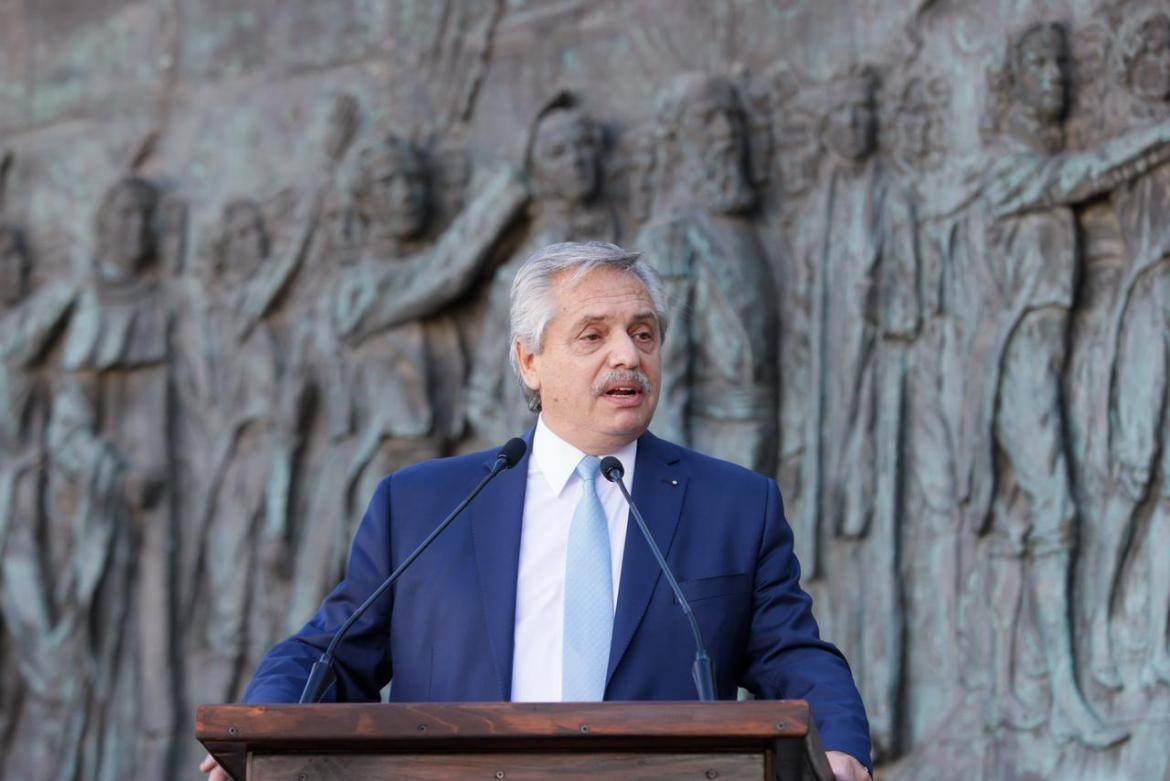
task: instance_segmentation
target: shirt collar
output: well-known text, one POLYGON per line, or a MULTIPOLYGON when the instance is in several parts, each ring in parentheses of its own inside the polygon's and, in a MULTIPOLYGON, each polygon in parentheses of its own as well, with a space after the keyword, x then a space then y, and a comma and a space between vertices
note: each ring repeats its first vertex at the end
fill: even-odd
MULTIPOLYGON (((539 472, 547 482, 554 495, 560 496, 575 472, 577 466, 585 455, 582 451, 565 441, 547 427, 541 415, 536 424, 529 472, 530 476, 539 472)), ((637 439, 611 453, 603 454, 602 458, 612 454, 621 462, 628 480, 633 473, 637 450, 637 439)))

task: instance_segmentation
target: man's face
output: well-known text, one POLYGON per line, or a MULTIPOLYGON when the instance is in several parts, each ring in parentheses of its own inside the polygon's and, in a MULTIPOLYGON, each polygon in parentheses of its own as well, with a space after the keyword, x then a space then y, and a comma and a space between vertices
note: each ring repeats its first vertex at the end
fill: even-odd
POLYGON ((17 305, 24 298, 26 291, 25 260, 21 246, 14 232, 8 229, 0 228, 0 305, 8 307, 17 305))
POLYGON ((738 212, 751 205, 753 194, 745 172, 745 161, 747 136, 743 115, 733 96, 721 88, 713 86, 689 98, 682 113, 679 132, 690 179, 702 194, 708 207, 717 212, 738 212))
POLYGON ((1130 69, 1130 86, 1136 96, 1145 101, 1164 101, 1170 98, 1170 16, 1160 14, 1151 18, 1138 29, 1136 47, 1138 54, 1132 63, 1130 69))
POLYGON ((877 123, 875 107, 872 97, 862 92, 855 95, 842 97, 831 109, 827 117, 826 128, 827 142, 836 154, 847 160, 859 161, 869 156, 875 148, 877 123))
POLYGON ((385 233, 398 240, 414 238, 423 230, 428 213, 428 190, 426 177, 418 160, 405 158, 384 160, 370 178, 365 197, 367 204, 367 214, 385 233))
POLYGON ((562 111, 551 112, 539 125, 535 153, 537 179, 544 194, 576 203, 588 202, 598 190, 599 151, 595 132, 586 119, 578 111, 562 111))
POLYGON ((1067 46, 1065 36, 1053 27, 1040 27, 1031 31, 1019 42, 1017 53, 1016 86, 1017 97, 1022 103, 1035 111, 1040 118, 1050 122, 1060 122, 1066 109, 1068 78, 1067 46))
POLYGON ((543 351, 534 354, 515 344, 524 383, 540 393, 543 418, 551 430, 586 453, 598 455, 612 452, 639 437, 648 427, 657 403, 661 376, 661 334, 652 301, 642 283, 634 275, 600 267, 573 284, 571 272, 564 272, 555 280, 552 293, 557 311, 545 329, 543 351))

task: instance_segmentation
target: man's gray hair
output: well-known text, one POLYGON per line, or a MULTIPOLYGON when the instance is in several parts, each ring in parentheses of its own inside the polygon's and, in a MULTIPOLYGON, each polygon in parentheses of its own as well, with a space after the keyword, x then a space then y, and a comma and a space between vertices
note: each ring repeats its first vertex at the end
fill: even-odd
POLYGON ((591 241, 587 242, 566 242, 549 245, 536 251, 525 260, 516 273, 510 293, 510 331, 508 343, 509 360, 516 378, 522 389, 531 411, 539 412, 541 408, 540 394, 524 384, 515 347, 517 340, 528 351, 539 353, 543 351, 545 330, 557 312, 552 290, 555 278, 565 272, 571 272, 568 283, 575 285, 594 269, 607 268, 630 274, 643 284, 653 305, 658 322, 660 335, 664 337, 668 323, 667 299, 664 287, 657 272, 641 259, 641 253, 629 251, 608 242, 591 241))

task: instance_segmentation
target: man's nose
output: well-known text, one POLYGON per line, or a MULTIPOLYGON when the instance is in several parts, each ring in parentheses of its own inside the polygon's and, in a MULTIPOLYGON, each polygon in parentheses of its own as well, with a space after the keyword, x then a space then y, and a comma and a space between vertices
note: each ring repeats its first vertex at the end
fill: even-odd
POLYGON ((620 332, 614 337, 609 357, 611 366, 617 368, 636 368, 640 360, 637 347, 632 337, 628 333, 620 332))

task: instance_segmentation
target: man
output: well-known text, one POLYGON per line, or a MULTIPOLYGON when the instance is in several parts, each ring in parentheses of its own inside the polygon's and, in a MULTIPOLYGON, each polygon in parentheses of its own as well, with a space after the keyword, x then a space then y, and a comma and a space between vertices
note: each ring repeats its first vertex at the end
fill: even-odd
MULTIPOLYGON (((562 243, 539 250, 519 269, 512 291, 510 358, 539 417, 526 458, 487 487, 469 509, 399 581, 393 594, 375 604, 337 649, 337 681, 325 694, 326 700, 371 701, 393 675, 392 701, 503 700, 521 701, 684 700, 695 697, 690 672, 694 652, 689 630, 644 541, 626 524, 627 512, 616 487, 596 477, 597 456, 614 455, 622 461, 635 498, 693 605, 714 665, 720 698, 733 698, 739 684, 760 696, 808 698, 838 779, 866 779, 870 749, 865 712, 843 657, 817 634, 775 482, 744 469, 670 444, 646 433, 658 400, 665 312, 662 282, 635 254, 605 243, 562 243)), ((268 653, 244 697, 248 703, 297 701, 310 667, 341 623, 450 508, 451 500, 482 478, 495 453, 483 452, 403 469, 381 481, 355 539, 346 577, 303 630, 268 653)))

